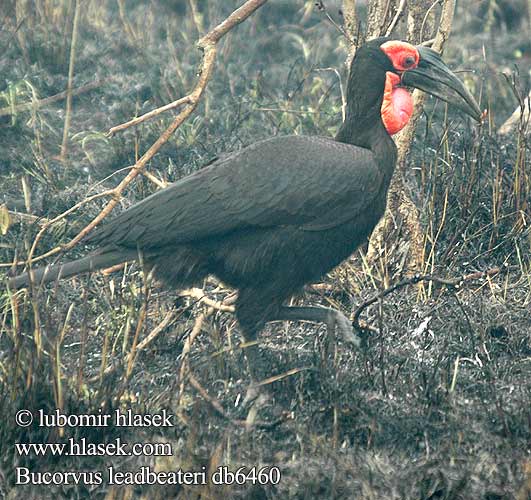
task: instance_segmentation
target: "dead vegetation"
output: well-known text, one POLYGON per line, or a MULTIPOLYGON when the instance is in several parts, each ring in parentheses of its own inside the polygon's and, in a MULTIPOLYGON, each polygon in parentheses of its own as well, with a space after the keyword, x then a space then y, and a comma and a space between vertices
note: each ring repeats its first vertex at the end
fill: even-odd
MULTIPOLYGON (((382 248, 376 267, 361 252, 296 301, 336 306, 354 318, 359 305, 367 327, 359 353, 324 336, 324 329, 311 324, 272 324, 260 338, 275 399, 254 419, 240 405, 248 383, 241 341, 231 310, 231 292, 213 280, 185 294, 164 292, 135 265, 12 295, 4 289, 0 298, 0 493, 10 498, 203 498, 526 499, 530 496, 531 386, 531 228, 531 178, 527 115, 524 111, 509 135, 495 133, 529 93, 529 19, 514 20, 501 2, 490 0, 459 6, 445 59, 453 62, 489 114, 487 123, 479 130, 442 104, 426 103, 404 172, 423 230, 421 273, 437 279, 407 279, 391 294, 382 291, 401 282, 407 270, 401 238, 382 248), (35 471, 137 470, 145 464, 158 471, 278 466, 283 479, 276 485, 166 487, 89 485, 14 486, 14 467, 23 466, 35 471), (131 409, 140 415, 165 410, 176 416, 173 429, 22 428, 14 425, 14 413, 23 408, 79 414, 131 409), (126 441, 171 443, 172 457, 22 457, 14 451, 14 442, 63 442, 71 437, 96 442, 126 441)), ((337 74, 345 74, 346 40, 311 2, 270 2, 216 45, 216 68, 201 72, 202 98, 192 93, 202 59, 194 42, 225 19, 241 2, 89 1, 85 2, 8 0, 2 13, 0 103, 0 230, 0 271, 4 272, 33 256, 56 256, 67 247, 77 256, 85 250, 71 243, 111 204, 125 206, 204 165, 219 155, 275 133, 335 134, 341 115, 341 93, 337 74), (166 111, 108 137, 108 129, 173 102, 177 112, 166 111), (70 111, 66 112, 65 89, 72 89, 70 111), (71 55, 76 24, 75 65, 71 55)), ((324 2, 328 14, 340 25, 339 3, 324 2)), ((357 14, 364 16, 364 2, 359 2, 357 14)))

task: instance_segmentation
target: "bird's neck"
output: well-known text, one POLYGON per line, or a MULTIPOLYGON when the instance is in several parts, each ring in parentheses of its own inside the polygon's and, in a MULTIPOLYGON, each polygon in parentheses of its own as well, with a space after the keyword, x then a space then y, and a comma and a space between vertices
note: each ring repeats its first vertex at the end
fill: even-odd
POLYGON ((382 105, 386 80, 386 73, 382 71, 367 72, 367 67, 372 67, 365 57, 354 58, 350 72, 347 93, 347 101, 345 118, 335 138, 338 141, 354 145, 371 150, 379 164, 384 168, 390 170, 389 175, 392 175, 396 161, 396 145, 387 131, 382 120, 382 105))
POLYGON ((380 109, 381 101, 376 112, 370 109, 360 109, 357 103, 347 103, 347 107, 345 119, 340 128, 335 138, 338 141, 354 145, 368 149, 373 149, 382 142, 389 144, 395 144, 386 130, 382 122, 380 109))

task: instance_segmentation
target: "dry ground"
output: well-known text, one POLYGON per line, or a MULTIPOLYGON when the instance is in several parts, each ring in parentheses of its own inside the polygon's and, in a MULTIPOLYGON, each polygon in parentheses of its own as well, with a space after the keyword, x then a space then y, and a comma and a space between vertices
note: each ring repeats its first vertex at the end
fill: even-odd
MULTIPOLYGON (((0 319, 0 494, 10 498, 305 498, 526 500, 531 496, 531 266, 531 172, 529 143, 523 129, 501 138, 495 131, 517 106, 516 92, 529 90, 530 26, 525 16, 486 7, 494 2, 459 4, 457 23, 445 57, 452 67, 469 71, 462 74, 490 117, 480 130, 443 105, 429 101, 410 154, 410 185, 425 231, 424 272, 451 279, 477 273, 456 287, 427 282, 403 287, 363 311, 362 318, 372 326, 359 352, 326 337, 324 328, 311 324, 277 324, 267 327, 260 339, 268 374, 283 376, 267 385, 272 396, 249 432, 243 423, 248 412, 241 406, 248 379, 235 318, 193 297, 163 290, 155 283, 145 283, 141 270, 135 265, 111 274, 77 278, 17 299, 2 291, 0 319), (186 487, 84 485, 14 486, 16 466, 34 471, 135 471, 146 465, 157 471, 215 469, 223 464, 233 471, 241 467, 278 467, 282 477, 278 484, 186 487), (131 409, 137 414, 172 413, 175 426, 168 428, 69 428, 62 435, 57 428, 16 427, 13 416, 20 409, 51 411, 59 407, 71 415, 131 409), (63 443, 69 438, 99 443, 114 441, 172 444, 172 457, 23 457, 14 450, 14 442, 63 443), (137 347, 153 331, 159 335, 143 350, 137 347)), ((22 183, 30 187, 32 220, 11 218, 11 225, 0 241, 0 263, 26 256, 42 218, 54 217, 88 195, 116 185, 127 167, 156 139, 172 118, 165 115, 110 139, 103 134, 110 127, 184 95, 193 85, 199 55, 192 45, 202 31, 224 18, 238 2, 199 2, 195 18, 187 2, 83 1, 73 87, 100 82, 74 98, 67 162, 59 159, 65 117, 63 100, 33 110, 17 110, 16 105, 62 92, 66 88, 73 9, 68 1, 5 1, 0 32, 0 105, 16 112, 0 114, 0 193, 9 209, 26 212, 22 183)), ((272 1, 222 43, 215 74, 201 107, 151 162, 148 170, 162 179, 173 181, 201 167, 219 154, 278 133, 334 134, 340 119, 339 84, 332 67, 344 74, 344 44, 340 35, 309 2, 272 1)), ((368 266, 358 254, 295 301, 331 305, 350 315, 367 299, 404 276, 399 265, 390 273, 368 266)), ((48 231, 38 247, 38 255, 71 238, 105 205, 101 198, 48 231)), ((144 178, 129 189, 121 203, 124 207, 157 189, 144 178)), ((231 292, 210 280, 203 289, 210 300, 224 300, 231 292)), ((77 246, 71 256, 86 252, 77 246)), ((338 17, 331 1, 329 12, 338 17)))

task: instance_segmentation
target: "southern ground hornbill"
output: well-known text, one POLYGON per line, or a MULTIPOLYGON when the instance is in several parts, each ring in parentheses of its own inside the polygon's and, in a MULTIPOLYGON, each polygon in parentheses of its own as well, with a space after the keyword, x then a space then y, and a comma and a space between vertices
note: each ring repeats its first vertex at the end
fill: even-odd
MULTIPOLYGON (((253 144, 190 175, 134 205, 90 234, 85 242, 98 246, 97 250, 82 259, 32 270, 35 285, 137 259, 140 251, 145 264, 152 266, 157 277, 171 287, 189 287, 211 274, 237 289, 236 315, 245 340, 253 341, 266 322, 278 320, 307 320, 327 323, 328 328, 337 327, 345 340, 357 343, 350 321, 339 311, 321 307, 287 307, 283 303, 305 285, 319 279, 345 259, 368 237, 385 210, 387 190, 395 167, 397 152, 391 136, 405 126, 413 110, 412 100, 405 87, 415 87, 456 105, 476 120, 480 120, 481 112, 472 96, 433 50, 386 38, 378 38, 361 47, 352 61, 348 83, 346 118, 335 138, 299 136, 276 137, 253 144)), ((27 273, 10 279, 8 285, 13 289, 29 285, 30 278, 27 273)), ((245 350, 252 374, 258 347, 254 346, 245 350)))

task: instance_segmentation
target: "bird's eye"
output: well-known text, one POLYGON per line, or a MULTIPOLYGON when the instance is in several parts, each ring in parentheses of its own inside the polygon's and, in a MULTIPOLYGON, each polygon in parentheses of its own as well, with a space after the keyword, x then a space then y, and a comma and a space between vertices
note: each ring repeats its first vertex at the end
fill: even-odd
POLYGON ((414 57, 412 56, 407 56, 403 59, 403 63, 402 63, 404 68, 408 68, 412 67, 415 63, 416 62, 414 57))

